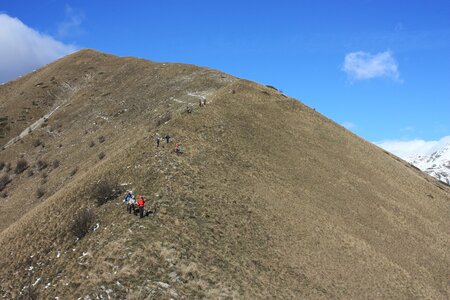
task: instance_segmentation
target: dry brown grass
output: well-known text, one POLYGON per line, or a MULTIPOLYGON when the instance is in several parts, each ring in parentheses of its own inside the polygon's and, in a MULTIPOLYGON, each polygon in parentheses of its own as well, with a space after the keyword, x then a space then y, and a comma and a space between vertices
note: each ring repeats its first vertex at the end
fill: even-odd
MULTIPOLYGON (((59 99, 66 99, 64 109, 56 112, 49 120, 49 128, 63 123, 60 134, 45 140, 45 150, 34 148, 30 136, 1 152, 0 161, 17 161, 20 152, 30 161, 59 159, 61 166, 50 173, 46 187, 46 200, 37 206, 27 202, 27 193, 34 192, 38 178, 18 176, 8 186, 8 201, 0 201, 1 226, 0 247, 3 253, 14 253, 15 260, 0 256, 0 295, 15 299, 30 278, 32 282, 41 279, 36 288, 41 298, 109 297, 123 299, 261 299, 283 298, 290 299, 349 299, 372 298, 408 299, 421 298, 448 299, 449 241, 449 189, 406 163, 354 135, 311 109, 271 88, 236 79, 218 72, 186 65, 158 64, 130 58, 119 58, 84 50, 0 89, 2 99, 14 99, 0 103, 12 117, 20 112, 13 109, 9 101, 24 101, 33 95, 36 82, 66 82, 73 88, 64 89, 56 83, 54 91, 66 96, 47 100, 49 106, 58 104, 59 99), (157 213, 141 220, 127 213, 119 197, 97 207, 91 187, 105 178, 111 178, 148 197, 147 206, 157 213), (97 217, 92 231, 79 241, 75 240, 69 229, 75 213, 84 208, 92 209, 97 217), (184 112, 186 103, 198 103, 195 93, 206 95, 208 105, 189 114, 184 112), (156 148, 153 137, 170 132, 174 142, 156 148), (20 214, 11 210, 22 200, 27 214, 19 219, 20 214), (183 144, 185 153, 177 157, 172 150, 176 141, 183 144), (89 142, 101 136, 107 137, 103 143, 89 148, 89 142), (26 91, 23 98, 13 96, 18 89, 26 91), (97 155, 101 150, 109 154, 99 162, 97 155), (172 117, 166 122, 157 122, 169 112, 172 117), (69 176, 76 165, 78 172, 69 176)), ((10 133, 19 132, 21 128, 12 128, 10 133)))

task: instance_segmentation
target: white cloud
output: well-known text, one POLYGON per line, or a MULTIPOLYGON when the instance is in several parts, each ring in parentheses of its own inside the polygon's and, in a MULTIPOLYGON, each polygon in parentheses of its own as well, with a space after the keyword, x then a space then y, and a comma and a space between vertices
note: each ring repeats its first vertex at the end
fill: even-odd
POLYGON ((81 26, 81 24, 84 18, 84 14, 80 11, 74 9, 69 5, 66 4, 65 9, 66 20, 58 25, 58 37, 65 37, 73 35, 77 35, 82 33, 81 26))
POLYGON ((57 59, 76 50, 74 46, 65 44, 56 40, 52 37, 41 33, 27 26, 18 19, 5 14, 0 13, 0 82, 6 82, 57 59))
POLYGON ((361 51, 353 52, 346 55, 342 69, 348 75, 351 80, 365 80, 380 77, 387 77, 395 80, 399 80, 399 76, 398 64, 390 51, 381 52, 373 55, 369 53, 361 51))
POLYGON ((429 155, 441 148, 445 145, 450 143, 450 136, 446 136, 438 140, 432 141, 427 141, 418 139, 406 141, 396 140, 388 140, 380 142, 375 142, 376 145, 400 157, 400 158, 407 159, 414 156, 421 155, 429 155))

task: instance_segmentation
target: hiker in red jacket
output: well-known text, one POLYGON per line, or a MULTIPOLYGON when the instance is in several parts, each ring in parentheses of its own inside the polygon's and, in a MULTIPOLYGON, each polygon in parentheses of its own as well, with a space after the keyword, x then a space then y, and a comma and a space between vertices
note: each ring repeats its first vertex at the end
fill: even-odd
POLYGON ((144 214, 145 200, 143 196, 141 195, 140 195, 137 201, 137 205, 139 208, 140 218, 143 218, 144 214))

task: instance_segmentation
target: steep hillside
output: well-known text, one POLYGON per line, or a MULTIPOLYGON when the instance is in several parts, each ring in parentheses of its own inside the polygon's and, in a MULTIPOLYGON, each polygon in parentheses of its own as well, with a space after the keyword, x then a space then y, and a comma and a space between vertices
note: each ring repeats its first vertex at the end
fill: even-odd
POLYGON ((132 58, 119 58, 85 49, 0 88, 1 112, 6 112, 11 123, 4 139, 0 160, 11 164, 11 171, 2 170, 12 179, 6 186, 7 196, 0 200, 2 231, 0 237, 0 293, 5 299, 38 295, 42 299, 113 298, 145 299, 310 298, 390 298, 401 299, 422 298, 445 299, 449 297, 448 272, 450 268, 449 243, 449 191, 448 187, 382 150, 363 140, 299 102, 273 89, 215 71, 188 65, 155 63, 132 58), (98 206, 95 188, 110 182, 118 190, 121 185, 147 197, 149 216, 142 219, 126 213, 120 197, 98 206), (57 96, 44 100, 22 121, 18 121, 16 102, 24 106, 32 100, 41 82, 57 96), (72 224, 86 207, 94 215, 89 232, 79 240, 73 235, 72 224), (15 143, 7 143, 44 115, 55 110, 48 120, 15 143), (157 148, 153 140, 158 133, 172 135, 173 141, 157 148), (16 163, 22 156, 31 166, 22 173, 14 174, 16 163), (174 143, 183 143, 184 153, 178 156, 173 152, 174 143), (198 100, 203 97, 208 101, 206 107, 197 107, 198 100), (185 111, 189 102, 195 104, 192 114, 185 111), (46 191, 38 200, 36 188, 46 191), (44 169, 39 161, 52 162, 44 169), (58 82, 51 86, 52 77, 58 82))

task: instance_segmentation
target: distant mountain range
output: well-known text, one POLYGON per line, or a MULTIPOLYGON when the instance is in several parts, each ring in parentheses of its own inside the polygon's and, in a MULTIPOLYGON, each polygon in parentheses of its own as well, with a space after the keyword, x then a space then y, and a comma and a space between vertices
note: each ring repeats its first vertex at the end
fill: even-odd
POLYGON ((435 177, 441 181, 450 185, 450 140, 445 143, 437 146, 430 150, 425 154, 412 156, 405 159, 409 162, 423 171, 430 175, 435 177))

